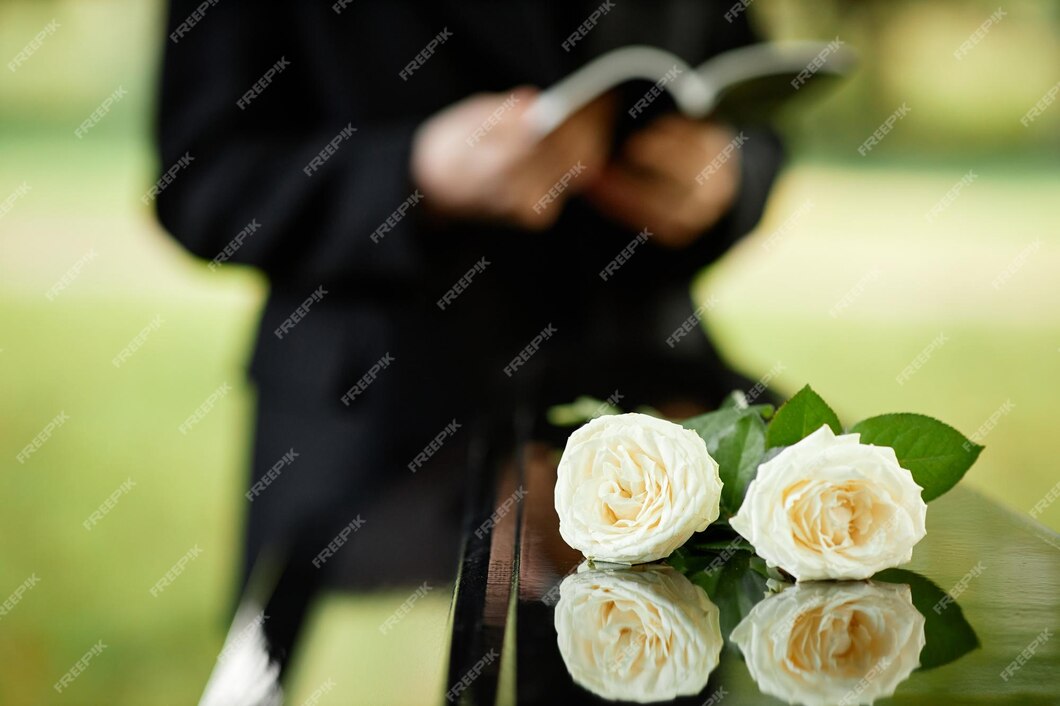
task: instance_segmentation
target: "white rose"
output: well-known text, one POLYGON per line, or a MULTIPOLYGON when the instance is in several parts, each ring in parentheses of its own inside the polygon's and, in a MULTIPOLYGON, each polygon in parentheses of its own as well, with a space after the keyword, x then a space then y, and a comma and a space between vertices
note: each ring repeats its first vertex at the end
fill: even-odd
POLYGON ((561 656, 574 682, 593 693, 606 699, 639 702, 670 701, 678 696, 700 694, 717 664, 723 644, 718 610, 703 590, 669 567, 653 566, 619 570, 582 570, 565 578, 560 587, 560 599, 555 608, 555 624, 561 656))
POLYGON ((738 513, 730 521, 731 526, 753 545, 757 553, 771 565, 780 567, 799 580, 868 578, 880 570, 909 562, 913 547, 925 536, 926 505, 910 472, 899 465, 892 447, 859 444, 859 434, 835 435, 827 424, 760 466, 738 513))
POLYGON ((844 583, 802 583, 760 601, 733 632, 731 638, 743 654, 750 674, 761 691, 791 703, 800 703, 810 706, 821 704, 870 704, 876 699, 890 696, 919 664, 919 655, 925 643, 924 618, 913 605, 908 585, 865 582, 844 583))
POLYGON ((558 467, 555 502, 561 536, 572 547, 581 551, 587 558, 623 564, 646 563, 665 558, 697 532, 703 530, 718 517, 722 485, 716 464, 698 434, 673 423, 639 413, 599 417, 575 431, 569 438, 558 467))

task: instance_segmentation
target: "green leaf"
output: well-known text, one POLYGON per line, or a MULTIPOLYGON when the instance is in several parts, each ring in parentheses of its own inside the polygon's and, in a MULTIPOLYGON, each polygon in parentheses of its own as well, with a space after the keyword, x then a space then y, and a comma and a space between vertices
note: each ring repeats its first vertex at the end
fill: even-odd
POLYGON ((842 426, 837 415, 813 389, 806 385, 777 411, 768 427, 766 442, 768 448, 791 445, 799 441, 826 424, 837 434, 842 433, 842 426))
POLYGON ((573 402, 566 404, 552 406, 547 410, 546 415, 550 424, 561 427, 576 426, 592 420, 599 416, 621 414, 622 410, 606 401, 602 401, 588 396, 580 396, 573 402))
POLYGON ((872 579, 886 582, 909 585, 913 604, 925 618, 925 645, 920 654, 920 670, 928 670, 952 662, 980 645, 977 635, 965 618, 959 605, 948 601, 940 603, 947 595, 942 589, 925 577, 911 571, 900 569, 889 569, 875 575, 872 579))
POLYGON ((923 488, 922 497, 925 502, 935 499, 956 485, 975 461, 984 447, 970 441, 955 429, 933 418, 917 414, 888 414, 870 418, 855 424, 849 431, 860 434, 861 443, 892 447, 901 466, 910 471, 915 481, 923 488))
POLYGON ((766 426, 759 415, 749 415, 740 419, 727 431, 717 436, 716 449, 708 449, 719 465, 719 471, 723 484, 721 500, 722 511, 728 518, 736 514, 746 494, 748 486, 755 475, 765 450, 766 426))
POLYGON ((664 561, 678 571, 690 577, 694 574, 702 572, 717 558, 719 552, 711 551, 698 551, 686 546, 683 546, 674 551, 664 561))
POLYGON ((767 579, 751 569, 750 565, 755 557, 749 554, 741 552, 734 555, 722 566, 721 570, 708 572, 700 570, 686 574, 691 581, 705 590, 709 598, 719 607, 721 628, 727 646, 736 649, 729 642, 729 636, 739 623, 750 613, 751 609, 768 594, 767 579))
POLYGON ((719 464, 719 474, 724 485, 721 498, 722 518, 726 520, 737 512, 750 482, 754 476, 765 450, 765 426, 762 415, 773 411, 770 405, 757 405, 741 409, 730 407, 686 420, 682 423, 685 427, 697 432, 704 440, 708 451, 719 464))
POLYGON ((690 542, 683 545, 694 552, 721 552, 729 550, 734 551, 745 551, 754 553, 754 549, 752 545, 741 537, 738 536, 729 540, 715 540, 703 542, 690 542))
POLYGON ((709 449, 719 435, 726 433, 738 421, 747 416, 758 416, 762 418, 768 418, 774 410, 771 405, 762 404, 739 408, 733 406, 723 407, 718 410, 684 420, 681 425, 698 433, 707 444, 709 449))

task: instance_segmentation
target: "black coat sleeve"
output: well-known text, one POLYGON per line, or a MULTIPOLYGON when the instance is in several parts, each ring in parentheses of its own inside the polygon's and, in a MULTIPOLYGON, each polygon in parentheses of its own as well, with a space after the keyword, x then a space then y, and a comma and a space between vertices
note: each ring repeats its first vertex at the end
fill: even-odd
POLYGON ((329 85, 320 80, 320 56, 295 15, 297 4, 267 3, 259 5, 242 0, 226 0, 212 4, 194 0, 172 0, 168 22, 157 130, 162 174, 175 165, 184 164, 158 192, 155 205, 160 223, 191 252, 204 258, 252 264, 262 269, 275 284, 298 283, 390 281, 415 274, 422 260, 417 244, 414 205, 400 217, 393 216, 402 204, 417 200, 408 168, 412 136, 419 121, 409 116, 386 121, 365 106, 372 96, 355 96, 344 102, 325 95, 329 85))

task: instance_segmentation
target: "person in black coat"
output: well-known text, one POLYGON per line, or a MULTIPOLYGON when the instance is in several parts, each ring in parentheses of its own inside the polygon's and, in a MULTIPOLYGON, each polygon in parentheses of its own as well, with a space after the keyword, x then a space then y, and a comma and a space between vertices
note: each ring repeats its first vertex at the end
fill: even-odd
POLYGON ((744 14, 726 19, 731 3, 667 0, 611 2, 362 1, 325 3, 172 0, 168 19, 157 131, 162 177, 153 193, 160 223, 213 270, 241 262, 263 270, 271 285, 249 368, 259 396, 242 577, 243 605, 267 606, 262 632, 273 666, 285 666, 309 601, 342 554, 375 562, 375 575, 402 576, 397 557, 414 550, 447 566, 455 565, 455 548, 437 527, 458 514, 461 478, 430 467, 453 467, 478 437, 492 438, 520 408, 537 411, 583 394, 618 400, 623 408, 687 400, 708 408, 744 381, 726 368, 697 323, 703 314, 689 299, 690 278, 756 225, 782 158, 779 141, 768 129, 692 121, 678 116, 666 94, 652 100, 645 111, 629 111, 653 86, 634 81, 589 105, 538 145, 521 117, 536 93, 607 50, 630 44, 658 45, 695 65, 716 53, 755 41, 744 14), (377 508, 427 490, 428 500, 396 529, 377 508), (703 179, 703 169, 742 131, 737 155, 703 179), (338 548, 333 539, 357 524, 338 548))

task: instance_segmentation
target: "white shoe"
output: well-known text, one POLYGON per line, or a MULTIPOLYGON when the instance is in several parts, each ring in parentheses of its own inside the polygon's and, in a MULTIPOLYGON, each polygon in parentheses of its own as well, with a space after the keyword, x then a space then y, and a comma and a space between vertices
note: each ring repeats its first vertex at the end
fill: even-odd
POLYGON ((254 603, 244 603, 239 608, 198 706, 280 706, 283 702, 283 692, 279 682, 280 666, 269 658, 267 640, 262 626, 268 618, 254 603))

